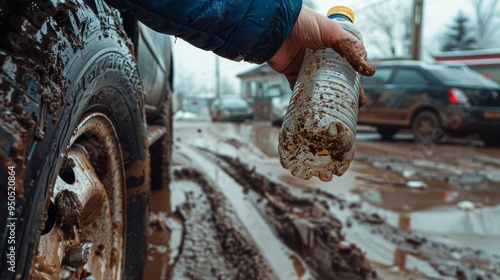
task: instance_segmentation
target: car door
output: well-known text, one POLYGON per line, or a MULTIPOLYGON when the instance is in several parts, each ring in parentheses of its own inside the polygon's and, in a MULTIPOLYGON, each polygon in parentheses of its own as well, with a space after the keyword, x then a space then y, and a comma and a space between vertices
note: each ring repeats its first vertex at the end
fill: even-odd
POLYGON ((362 76, 362 82, 363 88, 365 92, 366 98, 366 102, 364 106, 359 110, 358 123, 361 124, 375 124, 379 121, 384 119, 383 114, 379 113, 385 108, 384 101, 380 99, 382 98, 385 86, 391 77, 393 73, 393 67, 381 67, 376 70, 375 76, 369 77, 362 76))
POLYGON ((399 67, 394 69, 394 72, 389 81, 386 85, 380 99, 383 103, 381 112, 386 119, 390 120, 393 124, 398 125, 405 126, 409 125, 412 113, 417 106, 429 99, 429 94, 428 89, 430 82, 423 74, 419 67, 399 67))

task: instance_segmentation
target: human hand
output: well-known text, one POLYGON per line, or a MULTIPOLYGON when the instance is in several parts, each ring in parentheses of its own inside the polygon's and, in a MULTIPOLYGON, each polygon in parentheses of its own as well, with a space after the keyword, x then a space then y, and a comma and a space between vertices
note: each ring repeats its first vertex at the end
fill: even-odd
POLYGON ((332 48, 346 59, 354 69, 362 75, 371 76, 375 73, 375 66, 368 59, 363 43, 346 31, 338 24, 334 21, 316 12, 305 6, 303 6, 297 20, 291 33, 277 53, 267 62, 271 68, 280 73, 285 75, 292 88, 295 84, 304 56, 306 49, 321 49, 332 48))

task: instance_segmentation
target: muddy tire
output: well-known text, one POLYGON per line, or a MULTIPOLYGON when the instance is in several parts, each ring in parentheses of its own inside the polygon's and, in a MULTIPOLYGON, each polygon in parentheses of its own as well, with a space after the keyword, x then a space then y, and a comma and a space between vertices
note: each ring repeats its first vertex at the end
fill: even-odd
POLYGON ((391 140, 393 137, 398 131, 398 129, 393 127, 379 126, 377 127, 377 131, 381 136, 383 140, 391 140))
POLYGON ((442 143, 446 140, 446 135, 441 128, 440 123, 436 114, 430 111, 422 111, 415 116, 413 120, 412 127, 412 132, 414 136, 415 142, 419 143, 428 142, 432 142, 437 144, 442 143))
POLYGON ((0 225, 5 233, 11 233, 15 238, 10 239, 4 234, 1 240, 0 279, 26 279, 40 274, 56 280, 62 265, 74 267, 82 264, 69 258, 50 253, 55 244, 45 237, 55 234, 65 242, 57 241, 67 256, 83 248, 90 257, 89 263, 98 258, 107 262, 105 267, 96 264, 91 272, 104 268, 114 272, 100 276, 121 279, 130 276, 140 278, 145 264, 148 218, 148 195, 149 159, 143 106, 144 94, 135 63, 115 12, 98 0, 93 11, 82 1, 57 1, 55 7, 52 1, 7 1, 15 4, 2 10, 0 32, 0 93, 0 156, 2 163, 0 170, 0 204, 6 206, 9 201, 15 207, 11 210, 2 206, 0 213, 0 225), (14 227, 7 225, 7 218, 14 218, 14 227), (14 182, 17 190, 7 188, 14 182), (8 177, 11 170, 15 170, 15 176, 8 177), (7 262, 13 259, 15 264, 14 268, 7 262), (99 220, 108 214, 111 219, 99 220), (93 211, 96 207, 105 213, 93 211), (91 203, 100 198, 98 205, 91 203))
POLYGON ((222 121, 221 112, 219 110, 214 114, 216 115, 213 115, 211 119, 212 119, 212 122, 220 122, 222 121))

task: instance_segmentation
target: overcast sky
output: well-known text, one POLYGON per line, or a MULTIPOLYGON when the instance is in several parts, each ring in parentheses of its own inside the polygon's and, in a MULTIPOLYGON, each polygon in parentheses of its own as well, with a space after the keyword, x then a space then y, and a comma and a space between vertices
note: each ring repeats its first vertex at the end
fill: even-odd
MULTIPOLYGON (((181 39, 172 39, 175 41, 174 46, 174 57, 175 73, 184 73, 176 76, 176 84, 180 77, 192 76, 193 82, 202 85, 198 88, 205 88, 210 91, 214 91, 215 77, 215 62, 216 58, 213 53, 204 51, 196 48, 181 39)), ((440 33, 449 25, 457 14, 459 10, 466 12, 471 10, 470 0, 424 0, 423 41, 422 51, 425 53, 436 51, 439 46, 440 33)), ((333 1, 315 0, 316 6, 316 10, 324 15, 332 5, 346 5, 352 8, 358 17, 362 17, 363 10, 380 8, 380 6, 390 1, 376 0, 337 0, 333 1)), ((239 79, 235 78, 237 74, 247 71, 257 66, 248 63, 242 62, 237 63, 226 59, 220 58, 220 68, 221 78, 226 80, 233 85, 234 90, 239 94, 240 88, 239 79)), ((369 54, 376 52, 374 46, 366 45, 369 54)))

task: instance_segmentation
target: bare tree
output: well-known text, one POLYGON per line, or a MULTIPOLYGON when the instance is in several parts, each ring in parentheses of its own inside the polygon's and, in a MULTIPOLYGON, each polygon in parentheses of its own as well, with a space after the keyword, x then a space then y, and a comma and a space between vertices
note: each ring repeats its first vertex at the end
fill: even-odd
POLYGON ((187 95, 192 95, 197 93, 202 92, 208 91, 207 85, 198 81, 197 76, 192 73, 183 65, 176 65, 177 70, 174 77, 174 89, 178 94, 187 95))
POLYGON ((411 22, 412 18, 410 1, 388 1, 381 5, 377 2, 378 6, 376 10, 368 7, 363 10, 367 11, 358 17, 360 20, 359 27, 363 30, 364 40, 369 43, 375 46, 382 55, 387 56, 408 56, 410 51, 411 37, 411 22))
POLYGON ((472 3, 476 19, 475 26, 474 28, 477 34, 476 39, 478 48, 489 48, 491 43, 493 39, 497 39, 495 35, 498 31, 498 25, 493 22, 497 19, 500 19, 500 16, 498 12, 498 5, 500 1, 496 0, 473 0, 472 3))

